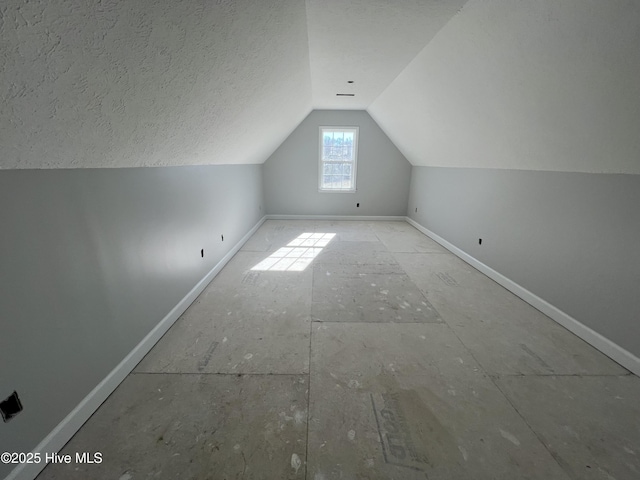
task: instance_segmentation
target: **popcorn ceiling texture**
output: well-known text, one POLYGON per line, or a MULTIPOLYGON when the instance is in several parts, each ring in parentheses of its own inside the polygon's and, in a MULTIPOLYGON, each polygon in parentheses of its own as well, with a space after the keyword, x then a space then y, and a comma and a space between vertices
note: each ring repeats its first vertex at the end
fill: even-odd
POLYGON ((0 169, 152 166, 255 163, 262 163, 311 110, 311 97, 305 3, 298 0, 150 1, 4 0, 0 6, 0 169))

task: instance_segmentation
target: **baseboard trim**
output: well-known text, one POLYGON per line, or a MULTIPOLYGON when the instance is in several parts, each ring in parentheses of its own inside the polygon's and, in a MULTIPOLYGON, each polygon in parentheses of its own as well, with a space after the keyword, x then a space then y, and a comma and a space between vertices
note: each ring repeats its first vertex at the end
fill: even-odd
POLYGON ((278 214, 274 215, 266 215, 267 220, 332 220, 341 221, 345 220, 358 221, 405 221, 406 216, 360 216, 338 215, 283 215, 278 214))
MULTIPOLYGON (((193 288, 146 336, 61 422, 34 448, 33 453, 40 453, 43 459, 46 453, 58 452, 73 436, 137 365, 223 268, 265 221, 267 217, 263 216, 258 222, 193 288)), ((37 464, 19 464, 4 480, 33 480, 47 465, 44 461, 37 464)))
POLYGON ((419 224, 409 217, 405 217, 407 222, 457 256, 525 301, 552 319, 565 328, 579 337, 610 358, 640 377, 640 358, 631 353, 569 315, 495 270, 481 262, 428 229, 419 224))

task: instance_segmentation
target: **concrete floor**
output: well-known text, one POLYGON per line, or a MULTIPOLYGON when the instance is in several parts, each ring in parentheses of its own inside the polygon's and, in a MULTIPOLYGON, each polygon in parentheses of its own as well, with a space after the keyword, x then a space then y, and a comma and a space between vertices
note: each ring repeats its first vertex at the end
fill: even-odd
POLYGON ((98 465, 49 465, 39 479, 386 479, 600 479, 640 479, 640 380, 404 222, 267 221, 62 451, 66 453, 101 451, 104 461, 98 465))

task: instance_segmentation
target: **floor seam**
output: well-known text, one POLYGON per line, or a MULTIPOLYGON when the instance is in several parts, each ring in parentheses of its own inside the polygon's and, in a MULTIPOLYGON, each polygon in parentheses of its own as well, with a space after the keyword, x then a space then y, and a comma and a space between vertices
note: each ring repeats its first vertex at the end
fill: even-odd
POLYGON ((324 323, 347 324, 358 324, 381 325, 401 325, 405 324, 416 325, 442 325, 447 323, 443 321, 441 322, 389 322, 391 321, 383 322, 378 322, 356 321, 338 321, 312 320, 312 322, 319 323, 324 323))
POLYGON ((560 373, 538 374, 534 373, 530 374, 500 374, 492 373, 488 375, 496 378, 515 377, 580 377, 625 377, 630 375, 628 374, 582 374, 560 373))
POLYGON ((515 405, 511 400, 500 387, 496 382, 496 378, 489 376, 490 380, 507 401, 509 404, 533 434, 543 447, 549 454, 553 460, 566 475, 570 478, 572 477, 574 472, 568 471, 564 468, 561 462, 556 457, 559 455, 556 453, 551 451, 542 438, 533 428, 521 413, 515 405))
POLYGON ((449 255, 456 256, 452 253, 447 251, 448 252, 428 252, 408 251, 399 251, 397 252, 391 252, 389 253, 396 254, 410 254, 431 255, 449 255))
POLYGON ((286 373, 249 373, 239 372, 235 373, 221 372, 130 372, 129 376, 130 375, 207 375, 230 376, 234 376, 238 377, 245 376, 304 376, 308 375, 308 372, 286 373))
POLYGON ((311 386, 311 377, 312 355, 313 318, 311 312, 311 307, 313 303, 314 281, 315 265, 312 261, 311 266, 311 300, 309 308, 309 357, 308 364, 307 407, 306 443, 305 450, 305 480, 308 478, 308 469, 309 457, 308 459, 309 445, 310 414, 311 408, 310 400, 311 386))
MULTIPOLYGON (((542 446, 546 450, 553 460, 564 473, 569 476, 571 473, 566 471, 553 453, 549 449, 545 443, 537 433, 526 420, 513 403, 498 385, 496 382, 497 377, 492 375, 477 359, 471 350, 466 345, 453 328, 448 324, 444 318, 442 318, 443 322, 448 326, 451 331, 478 366, 485 374, 498 391, 504 398, 511 407, 522 420, 542 446)), ((551 375, 542 375, 546 377, 551 375)))

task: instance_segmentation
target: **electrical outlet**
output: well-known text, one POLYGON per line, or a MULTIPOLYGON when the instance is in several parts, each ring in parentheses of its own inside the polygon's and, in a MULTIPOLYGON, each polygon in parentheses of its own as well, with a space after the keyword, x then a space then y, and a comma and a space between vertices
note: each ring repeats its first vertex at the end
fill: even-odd
POLYGON ((0 403, 0 413, 4 422, 6 423, 20 413, 23 409, 22 404, 16 391, 14 391, 10 396, 0 403))

